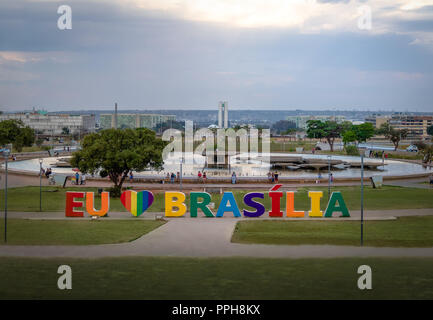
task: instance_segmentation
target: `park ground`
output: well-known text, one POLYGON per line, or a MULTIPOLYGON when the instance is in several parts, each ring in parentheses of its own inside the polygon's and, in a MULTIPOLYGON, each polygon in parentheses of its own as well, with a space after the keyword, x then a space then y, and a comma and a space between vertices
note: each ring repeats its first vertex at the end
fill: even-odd
MULTIPOLYGON (((408 188, 397 186, 386 186, 378 190, 367 187, 365 191, 366 214, 375 219, 365 221, 365 248, 359 247, 359 221, 336 218, 328 220, 251 220, 227 218, 219 219, 171 219, 167 221, 148 219, 135 219, 126 213, 118 199, 112 199, 111 205, 116 214, 94 222, 89 219, 64 220, 65 189, 47 186, 43 188, 43 212, 39 212, 39 187, 12 188, 8 190, 10 218, 8 225, 8 243, 0 246, 0 299, 230 299, 433 299, 433 190, 426 188, 408 188), (73 273, 73 290, 60 291, 57 287, 58 267, 65 264, 71 266, 73 273), (370 265, 373 273, 373 290, 358 290, 357 283, 359 276, 357 270, 360 265, 370 265), (118 219, 124 213, 127 218, 118 219)), ((341 191, 355 220, 359 218, 359 186, 340 186, 334 190, 341 191)), ((322 208, 326 206, 327 187, 296 187, 295 204, 296 210, 309 210, 308 190, 324 190, 322 208)), ((156 193, 152 212, 163 212, 163 193, 156 193)), ((243 208, 242 196, 249 191, 234 190, 239 207, 243 208)), ((212 194, 216 208, 221 198, 220 194, 212 194)), ((264 201, 268 211, 271 203, 264 201)), ((95 187, 82 190, 96 191, 95 187)), ((2 220, 0 229, 5 228, 2 220)))
POLYGON ((246 258, 205 258, 132 257, 126 258, 82 259, 50 259, 0 258, 0 299, 153 299, 196 300, 277 299, 433 299, 433 258, 349 258, 327 259, 268 259, 246 258), (57 267, 66 264, 73 269, 72 290, 60 291, 57 287, 57 267), (359 290, 357 284, 359 276, 357 270, 360 265, 369 265, 372 269, 372 290, 359 290))

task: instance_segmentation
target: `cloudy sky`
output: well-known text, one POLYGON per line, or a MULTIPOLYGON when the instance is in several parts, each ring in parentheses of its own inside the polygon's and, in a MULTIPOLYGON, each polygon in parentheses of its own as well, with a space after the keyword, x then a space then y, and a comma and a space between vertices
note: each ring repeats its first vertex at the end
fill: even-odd
POLYGON ((183 108, 187 109, 216 107, 219 100, 227 100, 233 108, 306 109, 343 109, 433 111, 433 0, 210 0, 71 0, 67 1, 43 0, 0 0, 0 109, 10 111, 35 107, 51 110, 107 108, 117 101, 122 108, 183 108), (58 7, 65 3, 72 8, 72 30, 58 30, 58 7), (372 15, 371 30, 366 23, 369 8, 372 15))

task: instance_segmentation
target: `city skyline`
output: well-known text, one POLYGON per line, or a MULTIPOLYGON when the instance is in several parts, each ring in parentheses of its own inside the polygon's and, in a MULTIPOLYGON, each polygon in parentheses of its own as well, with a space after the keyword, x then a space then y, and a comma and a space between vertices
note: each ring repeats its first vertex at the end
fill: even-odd
POLYGON ((409 111, 428 112, 432 110, 433 92, 433 0, 413 1, 298 0, 289 2, 253 0, 246 4, 239 1, 211 0, 197 2, 191 1, 74 1, 68 4, 72 7, 72 30, 58 30, 57 25, 59 1, 18 1, 4 0, 0 5, 0 110, 9 112, 40 108, 52 111, 87 109, 110 110, 116 101, 123 110, 194 109, 215 109, 220 101, 229 101, 230 110, 316 110, 409 111), (368 5, 372 11, 372 29, 359 30, 359 9, 368 5))

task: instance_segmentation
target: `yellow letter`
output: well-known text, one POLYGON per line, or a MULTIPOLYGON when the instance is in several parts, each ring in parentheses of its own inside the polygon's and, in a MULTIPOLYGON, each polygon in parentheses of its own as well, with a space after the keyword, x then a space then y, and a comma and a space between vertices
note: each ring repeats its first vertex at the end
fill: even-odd
POLYGON ((101 195, 101 209, 97 212, 94 208, 94 193, 92 192, 87 192, 86 197, 86 209, 88 213, 92 216, 104 216, 108 213, 109 209, 109 202, 110 198, 109 196, 109 192, 102 192, 101 195))
POLYGON ((309 191, 309 193, 308 194, 311 199, 311 211, 309 211, 309 216, 312 217, 321 217, 323 216, 323 212, 320 209, 320 199, 322 198, 323 194, 323 192, 321 191, 309 191))
POLYGON ((184 202, 186 198, 185 194, 180 192, 166 192, 165 195, 165 216, 168 217, 178 217, 183 216, 186 212, 187 208, 184 202), (174 207, 178 209, 177 211, 173 211, 174 207), (173 199, 177 199, 174 202, 173 199))

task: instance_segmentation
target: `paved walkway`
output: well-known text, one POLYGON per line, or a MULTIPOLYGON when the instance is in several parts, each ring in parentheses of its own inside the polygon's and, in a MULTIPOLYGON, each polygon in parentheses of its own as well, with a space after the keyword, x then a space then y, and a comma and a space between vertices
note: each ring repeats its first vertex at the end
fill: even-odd
MULTIPOLYGON (((240 244, 230 242, 236 223, 244 219, 227 218, 218 219, 206 218, 183 218, 169 219, 168 223, 130 243, 103 245, 75 246, 12 246, 4 245, 0 246, 0 256, 33 257, 64 257, 87 258, 136 256, 164 256, 187 257, 236 257, 299 258, 315 257, 320 258, 343 257, 433 257, 433 248, 382 248, 347 246, 317 245, 299 245, 295 246, 275 245, 240 244)), ((388 219, 400 216, 433 215, 433 209, 420 209, 416 210, 370 211, 365 212, 367 219, 379 218, 388 219)), ((41 213, 11 213, 14 217, 30 218, 41 217, 41 213)), ((52 218, 59 218, 60 213, 49 213, 52 218)), ((359 219, 359 212, 352 212, 353 218, 359 219)), ((116 213, 107 219, 114 219, 119 215, 126 214, 116 213)), ((335 219, 331 221, 344 221, 347 219, 335 219)))
MULTIPOLYGON (((263 183, 244 183, 240 184, 220 183, 217 184, 189 183, 187 184, 183 184, 183 190, 201 190, 204 188, 213 189, 217 189, 221 188, 226 189, 239 189, 268 190, 275 184, 263 183)), ((8 174, 8 187, 12 188, 16 187, 33 186, 39 186, 40 181, 38 176, 31 176, 12 174, 8 174)), ((140 183, 131 183, 127 180, 123 187, 133 187, 134 189, 161 190, 179 190, 180 186, 179 183, 172 184, 140 183)), ((384 184, 397 186, 419 188, 432 188, 430 185, 423 182, 428 182, 428 178, 417 178, 415 179, 393 180, 385 181, 384 184)), ((319 184, 311 183, 305 183, 301 184, 296 182, 292 182, 282 181, 281 184, 283 184, 282 190, 293 189, 301 187, 318 186, 327 187, 328 185, 327 181, 323 181, 319 184)), ((109 187, 113 184, 109 181, 87 181, 85 187, 109 187)), ((355 186, 360 185, 360 181, 345 181, 341 182, 335 181, 332 185, 332 187, 343 186, 355 186)), ((0 171, 0 190, 4 188, 4 173, 0 171)), ((82 188, 83 186, 72 185, 69 180, 66 187, 73 187, 82 188)), ((43 177, 42 182, 42 186, 48 186, 48 180, 43 177)), ((370 185, 370 182, 365 182, 365 185, 370 185)))

